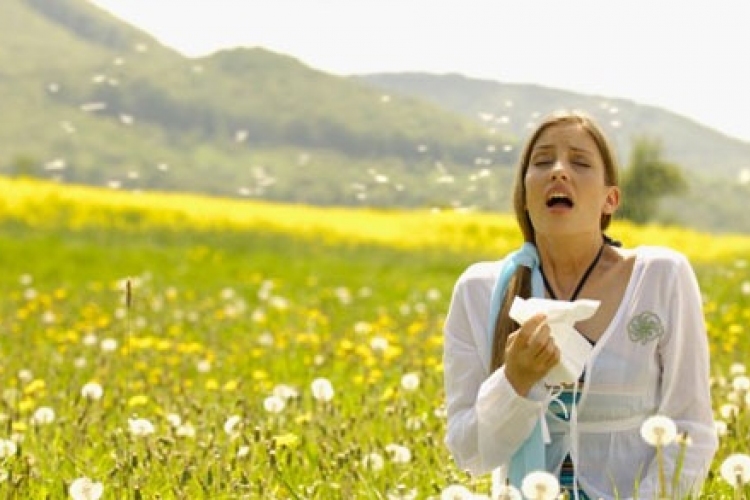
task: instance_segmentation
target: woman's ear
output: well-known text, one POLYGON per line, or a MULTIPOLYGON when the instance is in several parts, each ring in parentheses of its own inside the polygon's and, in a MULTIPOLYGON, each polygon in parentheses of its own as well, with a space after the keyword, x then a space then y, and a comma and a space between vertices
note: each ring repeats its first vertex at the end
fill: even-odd
POLYGON ((606 196, 602 210, 603 214, 612 215, 616 210, 619 206, 620 202, 620 191, 619 187, 615 186, 608 187, 608 192, 606 196))

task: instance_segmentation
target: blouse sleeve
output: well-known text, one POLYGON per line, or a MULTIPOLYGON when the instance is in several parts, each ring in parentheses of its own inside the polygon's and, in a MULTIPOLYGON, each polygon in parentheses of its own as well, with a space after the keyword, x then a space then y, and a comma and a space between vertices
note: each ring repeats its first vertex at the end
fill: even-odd
MULTIPOLYGON (((669 321, 659 347, 662 370, 662 396, 657 414, 668 416, 675 422, 680 433, 686 432, 690 443, 686 451, 680 476, 679 493, 680 498, 691 493, 697 497, 718 446, 718 438, 714 427, 710 387, 709 350, 700 290, 692 268, 686 258, 680 255, 671 278, 673 285, 669 306, 669 321)), ((650 466, 640 488, 642 498, 650 498, 659 491, 658 463, 654 462, 650 466)), ((665 449, 665 470, 670 484, 676 463, 679 446, 673 443, 665 449)))
POLYGON ((487 365, 489 342, 486 314, 481 313, 489 307, 477 307, 477 301, 489 302, 489 295, 479 287, 472 286, 471 277, 464 273, 455 286, 444 329, 444 379, 447 409, 447 429, 446 444, 458 467, 474 475, 486 473, 506 463, 531 432, 541 411, 541 403, 518 395, 508 381, 502 367, 490 375, 487 365))

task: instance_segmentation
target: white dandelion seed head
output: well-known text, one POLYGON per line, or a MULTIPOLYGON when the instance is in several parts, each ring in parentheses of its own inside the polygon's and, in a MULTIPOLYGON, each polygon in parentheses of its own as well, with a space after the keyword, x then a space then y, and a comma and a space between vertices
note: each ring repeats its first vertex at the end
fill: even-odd
POLYGON ((414 391, 419 388, 420 383, 420 379, 418 374, 414 372, 410 372, 412 373, 407 373, 402 376, 401 381, 401 387, 405 390, 410 392, 414 391))
POLYGON ((732 384, 734 390, 740 392, 744 392, 750 390, 750 377, 743 375, 738 375, 733 379, 732 384))
POLYGON ((33 374, 31 370, 26 369, 22 369, 18 371, 17 376, 20 381, 24 382, 28 382, 32 380, 33 378, 33 374))
POLYGON ((238 448, 236 455, 237 458, 242 458, 248 456, 250 452, 250 447, 246 445, 243 445, 238 448))
POLYGON ((94 334, 90 333, 85 335, 82 339, 82 344, 88 346, 92 346, 96 345, 98 341, 98 337, 94 334))
POLYGON ((17 444, 13 440, 5 439, 0 439, 0 459, 3 459, 14 456, 17 452, 17 444))
POLYGON ((284 399, 276 395, 272 395, 265 398, 263 404, 265 411, 269 413, 276 414, 281 413, 284 409, 286 404, 284 399))
POLYGON ((726 435, 728 430, 728 426, 727 423, 721 420, 715 420, 714 422, 714 426, 716 433, 718 437, 721 437, 726 435))
POLYGON ((394 488, 387 492, 387 500, 413 500, 417 498, 418 492, 417 488, 409 488, 403 484, 399 484, 394 488))
POLYGON ((104 488, 102 482, 95 482, 86 477, 82 477, 74 480, 69 487, 69 494, 73 500, 98 500, 102 496, 104 488))
POLYGON ((233 435, 239 432, 239 428, 241 427, 242 417, 238 415, 233 415, 228 417, 223 426, 225 433, 229 435, 233 435))
POLYGON ((544 471, 535 471, 526 475, 522 481, 521 490, 524 496, 530 499, 539 500, 552 500, 556 499, 560 492, 560 486, 557 478, 551 473, 544 471))
POLYGON ((175 428, 179 427, 182 423, 182 418, 179 414, 175 413, 168 413, 165 417, 167 421, 171 427, 175 428))
POLYGON ((466 487, 462 485, 458 484, 452 484, 443 489, 440 496, 440 500, 466 500, 473 499, 474 497, 473 493, 466 487))
POLYGON ((35 425, 47 425, 53 423, 55 419, 55 411, 51 407, 43 406, 36 409, 31 418, 31 422, 35 425))
POLYGON ((729 403, 725 403, 720 406, 719 410, 719 414, 725 419, 730 420, 734 418, 739 414, 739 407, 735 404, 729 403))
POLYGON ((175 435, 179 437, 192 438, 196 436, 196 431, 193 425, 187 422, 176 427, 175 431, 175 435))
POLYGON ((143 418, 128 418, 128 427, 130 432, 133 436, 140 437, 144 437, 152 434, 155 432, 155 428, 153 424, 147 419, 143 418))
POLYGON ((731 364, 730 369, 730 374, 734 376, 739 375, 744 375, 746 372, 746 367, 744 364, 737 362, 731 364))
POLYGON ((503 484, 498 487, 493 493, 492 498, 496 500, 523 500, 523 497, 520 491, 515 487, 509 484, 503 484))
POLYGON ((388 350, 389 344, 387 339, 381 336, 374 336, 370 341, 370 348, 376 353, 381 354, 388 350))
POLYGON ((100 400, 103 395, 103 390, 102 386, 98 383, 94 382, 88 382, 82 387, 81 391, 81 395, 84 399, 91 400, 100 400))
POLYGON ((112 352, 116 350, 118 346, 117 340, 116 340, 112 338, 106 338, 101 341, 100 346, 101 350, 105 352, 112 352))
POLYGON ((385 462, 383 456, 378 453, 372 452, 374 453, 369 453, 363 456, 362 461, 362 466, 366 469, 373 471, 379 471, 383 469, 385 462))
POLYGON ((315 400, 323 402, 328 402, 332 400, 334 396, 335 392, 333 387, 330 381, 325 378, 319 377, 314 380, 311 384, 311 388, 312 394, 315 400))
POLYGON ((208 360, 203 359, 205 360, 201 360, 196 363, 196 368, 198 372, 203 373, 208 373, 211 369, 211 362, 208 360))
POLYGON ((277 396, 285 401, 299 397, 299 392, 296 388, 286 384, 279 384, 274 387, 273 391, 273 395, 277 396))
POLYGON ((410 449, 402 445, 393 443, 386 445, 385 450, 388 454, 390 459, 393 463, 402 464, 408 463, 412 460, 412 455, 410 449))
POLYGON ((655 415, 646 419, 641 426, 641 436, 647 443, 653 446, 666 446, 673 442, 677 436, 677 429, 676 425, 672 419, 666 416, 660 415, 655 415))
POLYGON ((745 454, 735 453, 736 454, 729 455, 722 463, 720 467, 720 473, 723 479, 734 486, 738 487, 746 483, 750 482, 750 456, 745 454))

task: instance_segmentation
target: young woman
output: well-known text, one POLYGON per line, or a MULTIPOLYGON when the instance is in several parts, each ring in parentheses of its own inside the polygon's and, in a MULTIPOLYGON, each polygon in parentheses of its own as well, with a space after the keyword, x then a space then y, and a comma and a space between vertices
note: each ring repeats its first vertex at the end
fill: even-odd
MULTIPOLYGON (((522 248, 499 261, 474 263, 457 280, 444 330, 444 366, 448 417, 447 444, 458 466, 476 475, 495 471, 495 481, 509 480, 517 486, 526 474, 538 468, 554 473, 576 498, 653 498, 658 494, 659 476, 654 447, 644 441, 640 432, 642 423, 653 414, 671 418, 691 442, 683 463, 679 488, 682 494, 698 493, 718 444, 713 423, 709 382, 709 356, 700 292, 691 266, 680 252, 650 245, 625 250, 604 234, 620 201, 616 157, 599 127, 587 116, 574 112, 554 114, 540 124, 530 137, 520 159, 514 191, 514 207, 524 242, 522 248), (561 358, 544 314, 538 314, 519 326, 508 315, 515 296, 562 300, 593 299, 600 303, 594 315, 574 327, 593 346, 580 379, 573 385, 548 387, 543 379, 561 358)), ((678 445, 665 448, 666 475, 671 481, 678 445)))

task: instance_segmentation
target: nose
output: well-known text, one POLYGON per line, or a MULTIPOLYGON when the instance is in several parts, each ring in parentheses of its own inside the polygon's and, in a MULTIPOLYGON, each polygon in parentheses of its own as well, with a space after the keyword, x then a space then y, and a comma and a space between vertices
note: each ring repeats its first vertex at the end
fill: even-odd
POLYGON ((551 175, 553 180, 562 179, 568 179, 568 170, 566 162, 562 159, 557 159, 552 166, 551 171, 550 169, 551 175))

